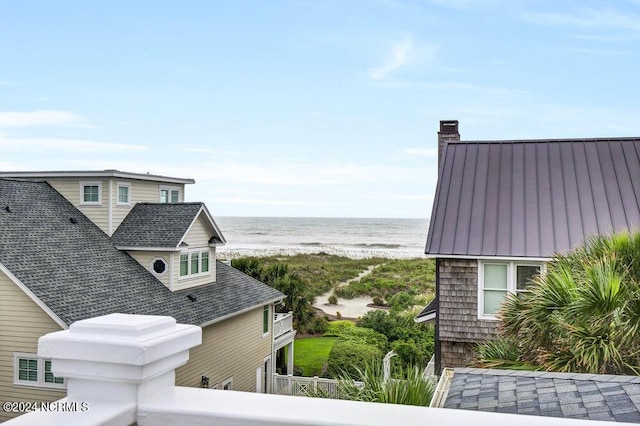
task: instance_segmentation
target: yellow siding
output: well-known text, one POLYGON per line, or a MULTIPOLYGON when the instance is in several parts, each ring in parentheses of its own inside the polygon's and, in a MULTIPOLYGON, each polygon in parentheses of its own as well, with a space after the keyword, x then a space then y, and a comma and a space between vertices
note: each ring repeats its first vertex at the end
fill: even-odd
POLYGON ((47 182, 90 219, 100 227, 105 233, 109 234, 109 200, 113 209, 111 213, 112 221, 111 233, 113 233, 133 207, 136 202, 150 202, 155 203, 159 202, 159 195, 160 187, 167 186, 180 189, 180 202, 184 201, 185 184, 173 184, 167 185, 158 181, 128 180, 116 178, 82 178, 48 178, 47 182), (80 182, 95 182, 102 182, 102 205, 80 205, 80 182), (118 183, 130 183, 130 205, 117 205, 117 187, 118 183), (108 184, 111 180, 111 192, 108 184))
POLYGON ((108 211, 109 189, 109 179, 92 178, 82 179, 75 178, 71 179, 67 178, 48 178, 47 182, 62 195, 106 233, 108 233, 108 211), (101 197, 101 205, 80 205, 80 182, 101 182, 102 186, 101 197))
POLYGON ((209 239, 214 235, 213 230, 208 228, 205 224, 203 213, 196 220, 191 228, 187 233, 184 239, 190 250, 209 250, 209 273, 192 277, 180 277, 180 256, 177 252, 174 257, 173 266, 173 290, 179 290, 209 283, 215 280, 216 275, 215 252, 215 248, 209 246, 209 239))
POLYGON ((183 241, 191 247, 208 247, 210 238, 214 235, 213 230, 208 228, 205 224, 203 217, 202 212, 199 217, 196 219, 191 228, 187 233, 183 241))
POLYGON ((136 260, 168 288, 171 289, 170 285, 171 269, 170 253, 166 252, 131 251, 126 252, 136 260), (167 265, 167 269, 163 275, 155 274, 152 269, 152 262, 159 258, 163 259, 167 265))
POLYGON ((176 370, 176 385, 181 386, 200 387, 201 376, 209 376, 209 386, 217 385, 221 389, 222 382, 233 376, 233 390, 256 392, 256 369, 263 366, 265 357, 271 356, 272 339, 271 330, 267 336, 263 337, 262 330, 262 307, 209 326, 203 329, 203 344, 191 349, 188 364, 176 370))
MULTIPOLYGON (((0 402, 7 401, 54 401, 67 395, 65 390, 51 390, 39 388, 17 387, 13 385, 14 372, 13 357, 13 352, 37 353, 37 339, 44 334, 61 330, 61 327, 4 274, 0 271, 0 402)), ((17 415, 0 410, 0 422, 4 421, 17 415)))

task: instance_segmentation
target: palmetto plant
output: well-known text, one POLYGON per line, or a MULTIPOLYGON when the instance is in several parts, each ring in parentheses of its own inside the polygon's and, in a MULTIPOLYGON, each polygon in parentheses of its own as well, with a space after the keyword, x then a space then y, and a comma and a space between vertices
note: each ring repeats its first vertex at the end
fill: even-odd
POLYGON ((501 321, 501 340, 507 339, 517 343, 518 356, 516 361, 537 365, 547 370, 615 374, 640 374, 640 233, 621 233, 616 235, 595 237, 565 256, 556 256, 548 266, 546 273, 534 280, 528 291, 517 296, 512 295, 507 298, 499 313, 501 321))
MULTIPOLYGON (((433 396, 436 385, 435 379, 425 376, 424 369, 409 366, 395 369, 390 379, 385 381, 382 362, 368 363, 361 367, 357 367, 359 382, 355 382, 348 373, 342 374, 338 380, 337 395, 339 399, 409 405, 428 406, 433 396)), ((329 397, 326 392, 310 392, 308 396, 321 397, 329 397)))

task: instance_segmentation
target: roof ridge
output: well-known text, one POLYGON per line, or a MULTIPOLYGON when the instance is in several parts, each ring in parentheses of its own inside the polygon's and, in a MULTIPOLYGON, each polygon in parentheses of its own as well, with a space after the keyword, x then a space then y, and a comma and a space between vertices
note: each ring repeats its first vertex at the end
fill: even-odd
POLYGON ((479 144, 502 143, 506 144, 511 143, 537 143, 560 142, 615 142, 636 141, 640 140, 640 136, 635 137, 604 137, 582 138, 555 138, 523 139, 496 139, 464 140, 448 141, 447 144, 479 144))

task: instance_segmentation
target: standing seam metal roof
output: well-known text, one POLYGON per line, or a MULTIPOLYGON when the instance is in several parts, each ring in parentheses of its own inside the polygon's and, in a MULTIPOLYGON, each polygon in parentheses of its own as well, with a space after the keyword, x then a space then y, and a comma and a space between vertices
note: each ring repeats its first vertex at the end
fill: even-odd
POLYGON ((468 141, 448 143, 444 148, 425 252, 432 255, 531 257, 547 258, 556 253, 565 252, 577 246, 590 236, 640 228, 640 138, 618 138, 614 139, 586 139, 507 141, 468 141))

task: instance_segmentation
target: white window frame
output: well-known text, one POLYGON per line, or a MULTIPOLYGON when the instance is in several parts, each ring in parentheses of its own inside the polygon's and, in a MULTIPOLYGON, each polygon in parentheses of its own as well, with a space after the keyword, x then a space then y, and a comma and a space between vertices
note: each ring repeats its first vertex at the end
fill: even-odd
POLYGON ((130 206, 131 204, 131 184, 127 182, 117 182, 116 189, 116 205, 126 206, 130 206), (121 202, 120 199, 120 188, 122 187, 126 187, 127 189, 127 201, 125 202, 121 202))
POLYGON ((178 280, 186 279, 208 275, 211 273, 211 254, 209 248, 205 249, 195 249, 193 250, 180 252, 178 258, 178 280), (191 268, 192 254, 199 254, 198 259, 198 273, 191 273, 191 268), (188 255, 187 262, 187 275, 180 275, 181 267, 181 259, 182 255, 188 255), (208 271, 202 271, 202 253, 207 253, 208 257, 208 271))
POLYGON ((271 312, 270 305, 265 305, 262 310, 262 336, 265 337, 269 335, 273 326, 272 324, 271 317, 271 312), (265 321, 265 310, 267 313, 267 320, 265 324, 265 321), (264 330, 266 324, 267 329, 266 333, 264 330))
POLYGON ((13 384, 17 386, 57 389, 66 389, 66 382, 61 384, 57 383, 50 383, 45 381, 45 361, 52 361, 49 359, 41 358, 36 354, 31 353, 13 352, 14 370, 14 377, 13 384), (37 381, 19 380, 19 359, 37 360, 37 381))
POLYGON ((79 195, 80 205, 91 206, 102 206, 102 181, 81 181, 80 184, 79 195), (98 186, 98 202, 90 201, 84 201, 84 188, 87 186, 98 186))
POLYGON ((478 260, 478 308, 477 312, 479 320, 497 320, 496 315, 484 314, 484 265, 507 265, 507 293, 515 294, 527 290, 517 290, 517 266, 531 266, 540 267, 540 274, 543 275, 546 271, 546 263, 540 262, 501 260, 498 259, 494 260, 478 260))
POLYGON ((181 192, 181 191, 180 187, 166 186, 160 186, 159 189, 159 202, 163 204, 162 197, 162 191, 168 191, 167 200, 165 203, 171 204, 178 203, 180 202, 181 192), (176 202, 172 202, 172 192, 175 192, 174 191, 178 193, 178 199, 176 202))
POLYGON ((157 257, 153 258, 149 265, 149 269, 152 274, 158 277, 164 276, 168 271, 169 269, 169 263, 164 258, 160 257, 157 257), (154 265, 156 261, 161 261, 165 264, 165 268, 164 272, 160 273, 156 272, 154 268, 154 265))
POLYGON ((233 375, 222 382, 221 387, 222 390, 226 390, 230 391, 233 390, 233 375), (228 389, 227 387, 228 385, 228 389))

